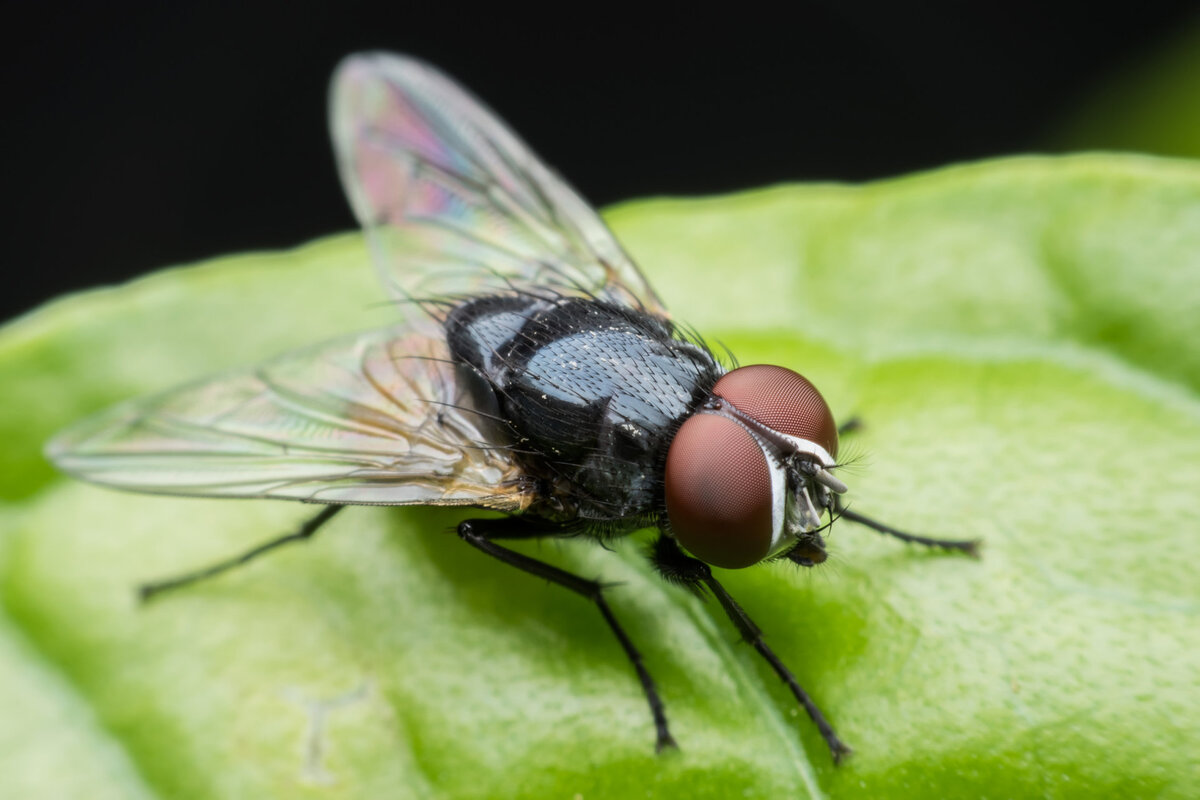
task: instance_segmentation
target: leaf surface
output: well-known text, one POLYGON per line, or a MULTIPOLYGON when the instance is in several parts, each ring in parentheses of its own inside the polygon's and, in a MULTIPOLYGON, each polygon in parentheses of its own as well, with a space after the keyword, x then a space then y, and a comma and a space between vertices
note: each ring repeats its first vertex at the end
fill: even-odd
POLYGON ((314 509, 289 502, 188 500, 107 492, 54 474, 39 449, 57 428, 113 402, 391 319, 357 235, 337 236, 289 252, 231 257, 60 300, 0 330, 0 704, 0 776, 23 797, 789 797, 1189 795, 1200 782, 1200 595, 1193 566, 1200 558, 1200 166, 1187 161, 1094 156, 981 163, 865 186, 787 186, 720 198, 629 202, 608 218, 674 313, 748 362, 784 363, 815 381, 839 417, 860 416, 865 426, 843 445, 858 461, 845 475, 854 509, 927 534, 986 540, 983 560, 923 553, 843 523, 833 529, 831 561, 808 572, 773 564, 721 576, 857 753, 836 769, 813 727, 714 605, 661 583, 641 557, 639 536, 609 552, 583 541, 524 545, 524 551, 617 585, 610 596, 660 686, 680 749, 656 757, 649 714, 632 671, 597 613, 583 600, 491 562, 452 535, 461 513, 424 509, 351 508, 308 545, 289 548, 235 572, 139 608, 134 586, 227 557, 295 526, 314 509))

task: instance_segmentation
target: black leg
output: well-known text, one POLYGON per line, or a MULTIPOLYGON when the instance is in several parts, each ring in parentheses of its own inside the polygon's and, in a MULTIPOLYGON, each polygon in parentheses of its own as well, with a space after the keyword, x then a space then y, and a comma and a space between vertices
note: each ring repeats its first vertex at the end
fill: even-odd
MULTIPOLYGON (((844 518, 869 527, 882 534, 889 535, 909 543, 919 544, 928 547, 959 551, 975 558, 979 557, 978 549, 982 543, 978 540, 945 540, 921 536, 905 532, 853 511, 844 506, 840 497, 833 495, 834 512, 844 518)), ((861 418, 853 417, 841 424, 838 429, 839 436, 859 430, 862 426, 861 418)))
POLYGON ((862 427, 862 423, 860 417, 851 417, 838 426, 837 430, 839 437, 857 431, 862 427))
POLYGON ((661 535, 653 547, 651 558, 659 572, 669 581, 696 589, 707 588, 716 598, 745 641, 765 659, 814 722, 830 749, 834 762, 838 763, 853 751, 837 735, 816 704, 802 688, 792 673, 764 641, 761 630, 741 607, 715 578, 707 564, 683 554, 673 540, 661 535))
POLYGON ((304 523, 299 529, 292 533, 267 542, 248 551, 239 556, 220 562, 206 568, 161 581, 143 584, 139 588, 139 596, 142 601, 148 601, 164 591, 179 588, 222 573, 247 562, 264 553, 290 542, 308 539, 325 523, 345 506, 330 505, 323 508, 321 512, 304 523))
POLYGON ((932 538, 911 534, 882 523, 851 510, 843 505, 840 497, 834 495, 834 512, 842 518, 853 521, 871 528, 880 533, 892 536, 906 542, 931 547, 962 552, 971 557, 978 558, 979 540, 947 540, 932 538))
POLYGON ((549 564, 516 552, 495 543, 492 539, 505 538, 528 538, 547 535, 554 529, 541 526, 534 520, 523 520, 517 517, 494 519, 474 519, 461 522, 457 530, 459 536, 470 545, 506 564, 564 587, 594 602, 618 640, 635 669, 649 704, 656 730, 656 752, 677 745, 670 734, 662 702, 652 678, 643 663, 642 657, 611 611, 603 595, 604 586, 596 581, 585 579, 549 564))

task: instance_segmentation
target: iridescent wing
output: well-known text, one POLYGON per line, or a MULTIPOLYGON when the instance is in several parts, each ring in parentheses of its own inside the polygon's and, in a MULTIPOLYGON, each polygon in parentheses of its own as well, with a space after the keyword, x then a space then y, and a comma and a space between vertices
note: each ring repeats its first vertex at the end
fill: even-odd
MULTIPOLYGON (((534 492, 464 392, 439 325, 420 315, 391 328, 282 357, 258 368, 124 404, 67 430, 49 444, 46 453, 63 470, 96 483, 144 492, 223 497, 272 497, 330 503, 475 505, 505 511, 524 511, 534 499, 534 492)), ((371 242, 385 284, 400 299, 451 298, 488 292, 547 291, 592 296, 666 316, 656 295, 590 207, 536 159, 500 121, 449 79, 420 62, 382 54, 352 56, 338 69, 332 92, 332 128, 345 188, 371 242)))
POLYGON ((98 484, 143 492, 220 497, 268 497, 337 504, 389 504, 475 505, 505 511, 523 511, 533 499, 531 487, 523 480, 505 449, 488 443, 487 417, 472 410, 438 327, 422 319, 288 355, 254 369, 120 405, 64 431, 47 446, 47 456, 62 470, 98 484))
POLYGON ((653 290, 591 207, 545 165, 484 105, 436 69, 416 60, 382 53, 349 56, 336 71, 331 92, 331 127, 342 181, 354 211, 368 235, 383 282, 398 299, 453 298, 494 292, 551 290, 567 294, 592 296, 666 317, 666 313, 653 290))

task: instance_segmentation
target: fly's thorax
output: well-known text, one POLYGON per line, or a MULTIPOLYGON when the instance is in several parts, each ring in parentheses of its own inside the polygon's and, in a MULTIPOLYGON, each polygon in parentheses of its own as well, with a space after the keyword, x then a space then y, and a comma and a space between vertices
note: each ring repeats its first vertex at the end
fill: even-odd
POLYGON ((458 304, 447 313, 442 323, 451 354, 458 360, 473 367, 490 380, 494 380, 506 367, 516 342, 535 317, 550 306, 550 301, 529 294, 505 294, 479 297, 458 304))
POLYGON ((797 563, 810 565, 824 561, 824 546, 818 532, 823 514, 834 507, 833 494, 846 492, 846 486, 829 471, 836 466, 837 428, 827 404, 810 382, 791 370, 766 364, 739 368, 722 377, 702 405, 680 427, 669 447, 664 474, 667 528, 690 553, 714 566, 739 569, 794 550, 797 563))
POLYGON ((528 475, 561 486, 566 506, 576 510, 580 518, 600 524, 618 520, 650 520, 658 509, 661 481, 661 455, 679 420, 701 402, 722 372, 709 352, 693 342, 678 338, 664 318, 590 298, 517 294, 476 298, 451 309, 443 323, 452 357, 481 377, 494 400, 495 415, 505 426, 514 459, 528 475))

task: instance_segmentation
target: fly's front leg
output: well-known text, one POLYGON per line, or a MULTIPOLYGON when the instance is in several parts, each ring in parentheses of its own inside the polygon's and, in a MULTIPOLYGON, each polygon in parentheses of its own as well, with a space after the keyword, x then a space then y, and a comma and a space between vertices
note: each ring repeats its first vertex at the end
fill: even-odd
POLYGON ((839 517, 859 523, 880 533, 894 537, 902 541, 929 547, 961 552, 973 558, 979 558, 980 540, 952 540, 932 538, 908 533, 851 510, 845 506, 839 496, 833 494, 833 511, 839 517))
POLYGON ((800 685, 791 671, 764 641, 762 631, 716 579, 707 564, 684 554, 672 539, 664 535, 659 537, 652 549, 651 560, 665 580, 692 588, 702 594, 702 589, 707 589, 718 601, 747 644, 754 648, 768 663, 812 719, 827 744, 836 764, 852 752, 851 748, 841 741, 821 711, 800 685))
POLYGON ((496 544, 495 539, 534 538, 550 535, 562 529, 517 517, 494 519, 477 519, 465 520, 458 525, 457 534, 467 543, 506 564, 564 587, 595 603, 633 665, 649 704, 656 730, 656 752, 677 745, 670 733, 662 702, 654 682, 643 663, 642 657, 612 612, 603 595, 604 586, 597 581, 585 579, 554 566, 496 544))
POLYGON ((168 579, 144 584, 139 587, 139 597, 143 602, 148 601, 164 591, 180 588, 220 574, 245 563, 273 549, 290 542, 305 540, 311 537, 330 519, 344 507, 339 505, 328 505, 319 513, 305 522, 294 532, 269 541, 233 558, 217 563, 205 568, 187 573, 168 579))
MULTIPOLYGON (((909 533, 885 524, 851 510, 844 505, 840 496, 833 495, 833 510, 835 514, 868 527, 882 534, 892 536, 902 541, 929 547, 962 552, 971 557, 979 558, 978 550, 981 543, 979 540, 953 540, 932 538, 909 533)), ((857 417, 852 417, 837 428, 839 436, 854 432, 862 428, 862 421, 857 417)))

